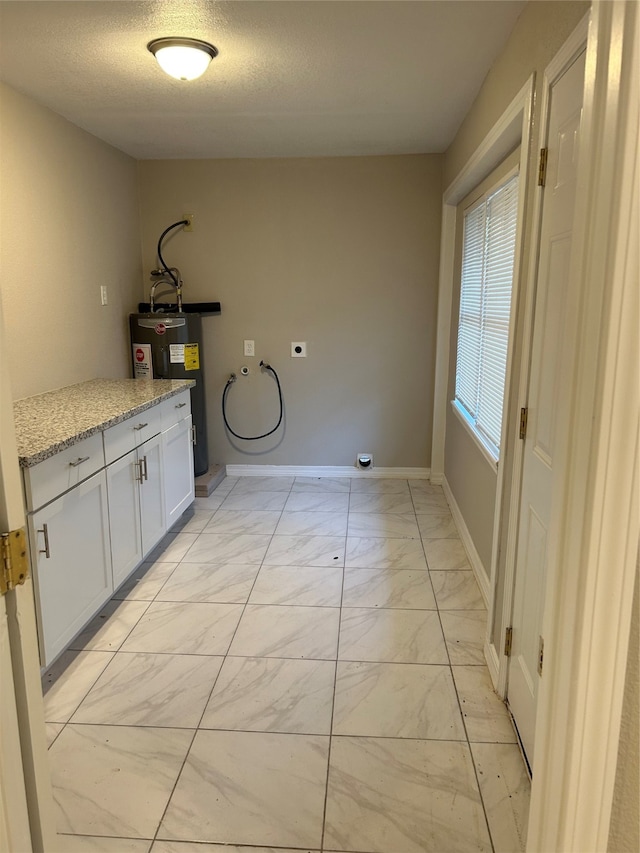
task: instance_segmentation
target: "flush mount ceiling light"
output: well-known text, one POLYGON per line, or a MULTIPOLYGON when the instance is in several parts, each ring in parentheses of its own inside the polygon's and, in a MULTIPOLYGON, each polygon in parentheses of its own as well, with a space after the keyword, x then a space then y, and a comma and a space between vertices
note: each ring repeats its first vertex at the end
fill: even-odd
POLYGON ((166 37, 152 40, 147 46, 148 50, 154 55, 161 68, 168 74, 176 79, 188 81, 198 78, 205 72, 212 58, 218 55, 218 49, 207 42, 198 39, 178 37, 166 37))

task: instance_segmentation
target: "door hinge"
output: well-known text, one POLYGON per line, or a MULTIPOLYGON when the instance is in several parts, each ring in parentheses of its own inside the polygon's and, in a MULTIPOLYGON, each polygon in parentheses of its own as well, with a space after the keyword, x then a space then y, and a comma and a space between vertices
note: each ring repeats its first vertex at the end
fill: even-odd
POLYGON ((520 417, 519 438, 523 441, 526 437, 528 417, 528 408, 521 408, 520 413, 520 417))
POLYGON ((25 530, 23 528, 0 535, 0 594, 4 595, 8 591, 25 582, 28 575, 28 562, 25 530))
POLYGON ((540 676, 542 675, 544 654, 544 640, 541 635, 539 638, 538 659, 538 663, 537 667, 538 675, 540 676))
POLYGON ((543 147, 540 151, 539 169, 538 176, 538 186, 544 187, 546 184, 546 173, 547 169, 548 149, 543 147))
POLYGON ((513 630, 512 625, 506 628, 505 632, 504 655, 508 657, 511 655, 512 647, 513 630))

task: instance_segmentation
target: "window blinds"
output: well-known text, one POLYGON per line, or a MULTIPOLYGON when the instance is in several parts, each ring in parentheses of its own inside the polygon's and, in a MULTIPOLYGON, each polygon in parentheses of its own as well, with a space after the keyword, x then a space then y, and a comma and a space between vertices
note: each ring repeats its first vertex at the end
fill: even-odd
POLYGON ((518 179, 517 175, 469 209, 464 218, 461 294, 456 365, 456 399, 479 434, 497 456, 500 444, 515 246, 518 199, 518 179))

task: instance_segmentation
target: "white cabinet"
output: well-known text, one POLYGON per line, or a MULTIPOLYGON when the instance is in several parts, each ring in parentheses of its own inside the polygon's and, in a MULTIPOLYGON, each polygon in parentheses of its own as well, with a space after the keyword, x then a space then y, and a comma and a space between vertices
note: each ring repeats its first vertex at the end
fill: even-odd
POLYGON ((162 433, 162 439, 164 463, 166 519, 168 529, 174 524, 194 500, 194 470, 193 465, 192 422, 191 416, 187 416, 176 423, 162 433))
POLYGON ((32 559, 36 589, 40 646, 43 665, 48 665, 65 647, 104 602, 109 598, 112 591, 112 582, 107 505, 106 475, 104 469, 28 517, 32 559))
POLYGON ((194 499, 194 484, 189 390, 184 391, 113 426, 88 437, 24 471, 25 496, 27 501, 31 559, 37 594, 38 623, 43 666, 48 666, 140 563, 194 499))

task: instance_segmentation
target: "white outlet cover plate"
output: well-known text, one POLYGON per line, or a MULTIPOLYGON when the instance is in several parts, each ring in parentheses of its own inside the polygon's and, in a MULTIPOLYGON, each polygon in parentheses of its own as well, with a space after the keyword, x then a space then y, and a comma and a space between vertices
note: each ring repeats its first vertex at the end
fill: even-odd
POLYGON ((302 358, 307 356, 307 342, 291 342, 291 358, 302 358))

